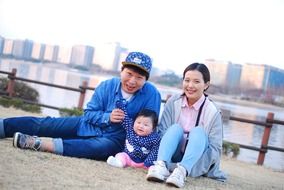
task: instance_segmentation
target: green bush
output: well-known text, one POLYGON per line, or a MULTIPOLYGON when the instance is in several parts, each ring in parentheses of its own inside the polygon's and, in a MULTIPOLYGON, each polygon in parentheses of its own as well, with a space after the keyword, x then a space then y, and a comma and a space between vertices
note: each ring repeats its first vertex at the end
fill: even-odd
POLYGON ((22 110, 34 113, 41 113, 41 108, 39 106, 31 104, 26 103, 22 100, 21 99, 9 98, 0 97, 0 105, 2 105, 4 107, 13 107, 17 109, 22 109, 22 110))
POLYGON ((11 105, 16 108, 19 109, 21 108, 24 103, 22 100, 18 99, 11 99, 9 100, 11 105))
POLYGON ((1 97, 0 98, 0 105, 2 105, 2 106, 7 108, 11 106, 11 103, 7 100, 9 99, 5 99, 1 97))
MULTIPOLYGON (((17 81, 15 81, 14 91, 15 93, 13 97, 14 98, 6 97, 0 97, 0 104, 4 107, 13 107, 17 109, 22 109, 22 110, 31 112, 36 113, 41 113, 41 109, 39 106, 27 103, 23 100, 33 101, 32 102, 38 103, 39 101, 39 93, 33 88, 29 86, 25 83, 17 81)), ((6 78, 0 78, 0 89, 5 92, 8 86, 8 79, 6 78)))
POLYGON ((34 113, 41 113, 41 107, 36 105, 28 104, 24 103, 21 107, 22 110, 34 113))
MULTIPOLYGON (((39 103, 39 95, 38 91, 33 88, 29 86, 25 83, 17 81, 15 81, 14 92, 15 92, 14 97, 18 98, 35 102, 39 103)), ((7 89, 8 83, 8 79, 6 78, 0 78, 0 88, 3 92, 4 91, 7 89)))
POLYGON ((4 78, 1 78, 0 76, 0 89, 2 90, 6 90, 8 82, 8 79, 4 78))
POLYGON ((71 108, 73 109, 65 108, 63 108, 59 109, 59 112, 60 116, 64 117, 71 116, 78 116, 83 115, 83 110, 75 107, 71 108))
POLYGON ((234 157, 237 157, 239 155, 240 149, 239 145, 232 143, 226 142, 228 141, 223 141, 223 154, 228 155, 232 153, 233 158, 234 157))

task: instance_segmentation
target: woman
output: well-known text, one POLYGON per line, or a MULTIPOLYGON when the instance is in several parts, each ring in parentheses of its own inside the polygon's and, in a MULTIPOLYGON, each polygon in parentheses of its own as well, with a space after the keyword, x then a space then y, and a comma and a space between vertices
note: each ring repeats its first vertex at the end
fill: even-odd
POLYGON ((215 105, 207 96, 204 92, 209 88, 210 82, 210 74, 206 65, 198 63, 193 63, 186 68, 183 73, 183 81, 182 85, 183 93, 178 95, 172 96, 166 103, 161 119, 159 127, 160 132, 164 134, 161 141, 158 153, 158 158, 154 165, 150 167, 147 176, 148 181, 166 182, 169 185, 177 187, 183 187, 186 176, 196 177, 201 176, 205 176, 222 181, 226 179, 224 173, 219 170, 220 158, 221 160, 223 133, 223 125, 220 111, 215 105), (172 173, 169 172, 174 164, 175 168, 172 173))

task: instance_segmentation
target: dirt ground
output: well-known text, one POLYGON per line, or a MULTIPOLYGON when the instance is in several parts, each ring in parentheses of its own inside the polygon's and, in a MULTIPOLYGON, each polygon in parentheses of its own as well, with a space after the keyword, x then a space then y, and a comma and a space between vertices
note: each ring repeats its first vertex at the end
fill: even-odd
MULTIPOLYGON (((13 189, 98 189, 103 190, 120 189, 129 190, 137 189, 144 190, 153 189, 151 190, 176 189, 172 187, 169 187, 162 183, 147 182, 145 179, 146 174, 146 170, 140 169, 126 168, 122 169, 109 166, 104 162, 85 159, 72 158, 60 156, 48 153, 37 152, 26 150, 17 149, 12 146, 12 138, 0 139, 0 190, 13 189)), ((284 172, 277 172, 265 167, 238 161, 224 156, 221 163, 221 169, 229 175, 227 182, 223 183, 203 177, 195 178, 188 177, 186 185, 183 189, 216 189, 220 190, 255 189, 284 189, 284 172)), ((3 118, 11 116, 30 115, 32 114, 17 110, 0 107, 0 117, 3 118)))

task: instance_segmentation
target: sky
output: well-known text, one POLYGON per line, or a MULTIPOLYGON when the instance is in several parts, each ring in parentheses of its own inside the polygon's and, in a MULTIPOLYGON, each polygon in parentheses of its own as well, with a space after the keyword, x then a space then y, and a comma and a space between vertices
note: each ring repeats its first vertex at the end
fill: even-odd
POLYGON ((248 63, 270 65, 284 69, 284 0, 278 0, 0 0, 0 35, 6 38, 17 39, 28 39, 42 43, 61 45, 89 45, 94 46, 99 43, 118 42, 130 51, 141 51, 151 56, 153 60, 153 66, 165 70, 170 69, 181 75, 184 68, 192 62, 204 62, 207 58, 241 64, 248 63))

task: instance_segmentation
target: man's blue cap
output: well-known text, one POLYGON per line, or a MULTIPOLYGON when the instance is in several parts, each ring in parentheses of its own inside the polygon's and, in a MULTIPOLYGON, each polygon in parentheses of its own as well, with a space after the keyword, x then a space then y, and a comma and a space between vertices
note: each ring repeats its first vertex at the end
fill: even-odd
POLYGON ((149 75, 152 67, 152 62, 151 58, 147 55, 143 53, 139 52, 130 52, 126 58, 124 62, 121 63, 124 65, 131 65, 136 66, 141 69, 145 71, 146 71, 149 75))

